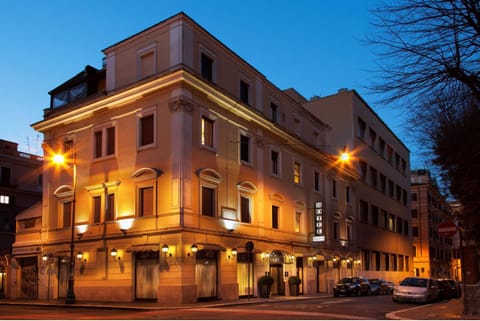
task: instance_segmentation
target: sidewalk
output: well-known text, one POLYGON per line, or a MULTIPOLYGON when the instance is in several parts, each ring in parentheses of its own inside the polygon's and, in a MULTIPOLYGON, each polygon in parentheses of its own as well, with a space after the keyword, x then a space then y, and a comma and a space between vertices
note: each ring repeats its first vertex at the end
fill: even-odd
MULTIPOLYGON (((23 305, 50 306, 80 308, 118 309, 139 310, 155 310, 178 309, 198 308, 241 305, 269 302, 282 302, 332 297, 329 295, 301 295, 299 296, 281 296, 269 298, 260 298, 256 297, 247 299, 247 298, 228 300, 219 300, 172 306, 168 306, 160 305, 155 302, 94 302, 78 301, 74 304, 67 304, 62 300, 51 300, 50 302, 35 300, 24 300, 0 299, 0 305, 23 305)), ((463 305, 461 299, 452 299, 450 300, 432 304, 422 305, 413 304, 408 308, 388 313, 385 315, 385 319, 398 320, 480 320, 480 316, 468 316, 462 315, 463 305)))

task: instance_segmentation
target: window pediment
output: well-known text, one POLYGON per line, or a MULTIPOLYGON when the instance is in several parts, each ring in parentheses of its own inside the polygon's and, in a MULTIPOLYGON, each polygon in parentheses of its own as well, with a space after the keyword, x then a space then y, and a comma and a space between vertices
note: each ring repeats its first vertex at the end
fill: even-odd
POLYGON ((72 186, 68 185, 61 185, 63 186, 59 186, 54 192, 53 195, 58 198, 62 198, 73 197, 73 190, 72 186))
POLYGON ((257 189, 257 188, 252 182, 248 181, 243 181, 238 184, 237 183, 237 188, 241 191, 248 193, 256 193, 257 189))
POLYGON ((210 168, 206 168, 198 170, 197 171, 197 175, 198 175, 200 179, 216 184, 218 184, 222 182, 223 180, 223 178, 220 173, 210 168))
POLYGON ((148 180, 152 180, 157 178, 164 173, 160 170, 155 168, 141 168, 133 172, 131 176, 133 180, 137 182, 139 181, 148 180))

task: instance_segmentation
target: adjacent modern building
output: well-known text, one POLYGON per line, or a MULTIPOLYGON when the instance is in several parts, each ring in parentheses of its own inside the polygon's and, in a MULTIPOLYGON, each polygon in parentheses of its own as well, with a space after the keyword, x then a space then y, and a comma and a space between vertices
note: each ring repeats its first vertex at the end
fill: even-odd
MULTIPOLYGON (((337 133, 329 120, 304 107, 307 100, 294 90, 281 91, 258 71, 184 14, 180 13, 103 50, 105 63, 101 69, 88 66, 81 72, 51 91, 51 105, 44 110, 44 118, 31 126, 44 135, 43 197, 40 216, 35 217, 35 224, 24 224, 27 218, 19 220, 13 252, 15 277, 10 281, 12 298, 118 301, 152 300, 164 304, 192 303, 201 300, 238 298, 257 295, 257 280, 266 273, 274 277, 272 295, 288 295, 287 277, 295 275, 302 279, 300 293, 329 292, 338 278, 378 269, 382 271, 407 270, 411 255, 408 201, 408 151, 377 118, 373 124, 381 137, 396 151, 393 155, 384 145, 384 167, 371 163, 378 171, 377 187, 378 201, 367 198, 368 193, 357 187, 358 172, 328 147, 337 133), (61 165, 54 163, 54 154, 63 154, 67 161, 61 165), (364 216, 376 206, 376 216, 364 216)), ((371 126, 366 115, 363 121, 371 126)))
MULTIPOLYGON (((360 254, 362 275, 371 278, 383 278, 397 283, 407 276, 412 275, 412 242, 410 204, 410 158, 408 149, 355 90, 340 89, 337 94, 324 97, 315 97, 301 105, 331 126, 330 141, 330 152, 349 151, 353 156, 352 163, 359 175, 359 181, 354 185, 355 198, 351 204, 357 209, 355 217, 351 218, 353 229, 350 233, 350 238, 355 242, 354 246, 360 254)), ((349 237, 347 232, 347 242, 349 237)))
POLYGON ((7 290, 9 266, 12 252, 12 246, 15 240, 16 220, 19 216, 25 216, 25 224, 30 225, 34 224, 32 220, 23 213, 23 211, 35 205, 39 206, 42 196, 42 168, 43 158, 32 154, 18 151, 18 144, 10 141, 0 140, 0 297, 4 297, 7 290))
POLYGON ((453 221, 452 210, 450 205, 441 193, 435 180, 429 171, 424 169, 411 171, 412 226, 413 242, 415 253, 413 262, 415 275, 421 277, 446 278, 460 278, 457 267, 454 252, 453 239, 439 235, 438 227, 443 221, 453 221))

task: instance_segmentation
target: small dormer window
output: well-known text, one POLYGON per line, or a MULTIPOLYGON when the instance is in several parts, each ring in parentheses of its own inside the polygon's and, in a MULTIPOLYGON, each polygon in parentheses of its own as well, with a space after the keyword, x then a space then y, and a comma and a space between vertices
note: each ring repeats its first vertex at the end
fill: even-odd
POLYGON ((80 84, 75 86, 71 88, 64 91, 58 93, 53 96, 52 101, 52 106, 53 108, 57 108, 85 97, 87 96, 87 85, 86 83, 82 83, 80 84))

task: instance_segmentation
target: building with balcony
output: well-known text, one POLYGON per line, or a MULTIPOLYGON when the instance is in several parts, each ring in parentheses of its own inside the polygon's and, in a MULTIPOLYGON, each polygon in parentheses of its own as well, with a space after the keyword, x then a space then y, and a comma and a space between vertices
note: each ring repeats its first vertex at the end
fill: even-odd
POLYGON ((0 297, 4 297, 7 289, 9 270, 9 264, 12 252, 12 246, 15 240, 16 219, 25 215, 24 224, 31 226, 35 223, 22 212, 33 206, 40 203, 42 198, 42 167, 43 161, 42 157, 31 154, 18 151, 18 144, 10 141, 0 140, 0 297))
POLYGON ((410 192, 409 150, 355 90, 340 89, 336 94, 324 97, 315 97, 301 105, 321 119, 333 127, 330 136, 332 152, 349 151, 353 156, 352 164, 359 174, 359 180, 354 186, 356 197, 351 205, 357 209, 351 235, 355 235, 354 246, 361 253, 362 275, 371 278, 383 278, 397 283, 407 276, 412 275, 412 241, 409 190, 410 192))
POLYGON ((462 276, 456 270, 462 267, 457 267, 459 255, 454 252, 453 239, 440 236, 438 230, 438 225, 445 221, 453 219, 451 206, 446 199, 441 193, 435 180, 429 171, 424 169, 411 171, 412 228, 413 242, 415 254, 413 260, 415 275, 421 277, 446 278, 458 278, 462 276))
POLYGON ((302 279, 300 293, 328 292, 339 277, 359 274, 361 256, 356 249, 356 171, 326 149, 332 128, 303 107, 304 98, 294 90, 281 91, 263 75, 186 15, 180 13, 103 50, 105 55, 103 69, 87 68, 50 92, 51 104, 44 111, 44 118, 31 126, 44 135, 45 161, 40 229, 31 230, 20 224, 13 252, 16 262, 16 279, 12 281, 12 298, 68 299, 72 287, 76 300, 121 301, 151 300, 164 304, 192 303, 200 300, 227 299, 257 295, 257 279, 267 273, 274 278, 272 295, 289 295, 286 279, 294 274, 302 279), (53 163, 55 153, 65 154, 67 162, 60 166, 53 163), (22 290, 28 279, 33 283, 37 292, 22 290), (38 276, 23 263, 35 262, 38 276))

